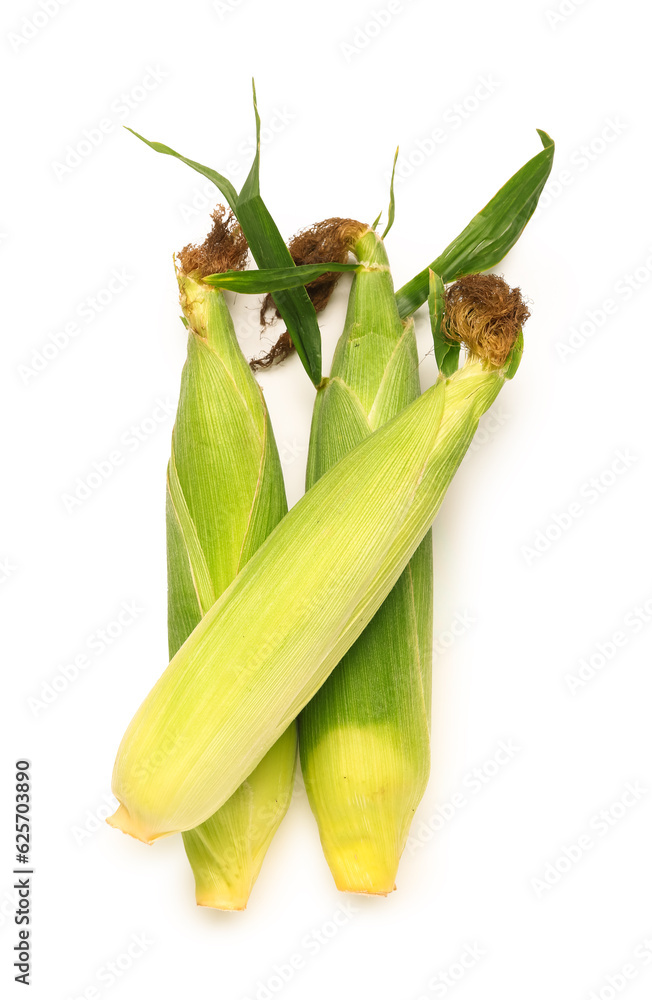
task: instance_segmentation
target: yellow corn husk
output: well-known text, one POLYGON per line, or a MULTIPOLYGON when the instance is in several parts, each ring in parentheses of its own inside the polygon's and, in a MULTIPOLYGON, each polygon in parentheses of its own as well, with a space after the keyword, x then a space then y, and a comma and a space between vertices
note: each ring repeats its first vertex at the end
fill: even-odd
POLYGON ((480 419, 513 371, 514 352, 502 369, 492 369, 473 359, 451 377, 443 379, 358 445, 324 475, 287 514, 189 636, 137 712, 120 745, 111 786, 121 804, 110 823, 147 842, 201 824, 225 802, 312 697, 382 604, 430 527, 449 484, 472 439, 480 419))
POLYGON ((241 910, 245 908, 272 839, 289 805, 295 774, 296 750, 296 728, 293 723, 266 754, 254 770, 216 813, 193 830, 183 833, 184 846, 195 874, 197 905, 226 910, 241 910))
MULTIPOLYGON (((379 611, 299 717, 301 767, 309 800, 318 825, 323 850, 339 890, 384 894, 395 888, 395 876, 413 815, 426 787, 430 763, 430 703, 432 652, 432 543, 429 531, 379 611)), ((412 319, 403 324, 399 316, 387 256, 381 239, 371 230, 359 237, 351 249, 364 266, 354 276, 344 331, 336 349, 328 385, 317 390, 308 460, 307 487, 357 444, 407 405, 420 394, 417 349, 412 319)))
MULTIPOLYGON (((283 475, 264 398, 239 347, 224 295, 181 269, 177 271, 181 304, 189 332, 187 360, 183 370, 179 405, 172 438, 172 452, 168 470, 167 497, 169 645, 172 658, 194 628, 287 511, 283 475)), ((296 760, 296 726, 292 723, 234 794, 204 824, 183 834, 185 849, 195 877, 197 904, 224 909, 244 909, 270 842, 290 803, 296 760)))

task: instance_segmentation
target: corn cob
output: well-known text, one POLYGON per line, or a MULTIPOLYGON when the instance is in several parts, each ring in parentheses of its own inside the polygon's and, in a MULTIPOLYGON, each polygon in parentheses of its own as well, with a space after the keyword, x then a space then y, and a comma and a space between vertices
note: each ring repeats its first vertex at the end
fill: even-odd
POLYGON ((226 801, 308 702, 372 618, 400 576, 431 525, 448 486, 473 437, 479 420, 517 368, 522 340, 510 334, 509 354, 498 367, 481 357, 470 356, 462 368, 436 384, 363 441, 326 472, 282 520, 192 632, 137 712, 119 746, 112 787, 121 804, 109 823, 146 842, 200 825, 226 801))
MULTIPOLYGON (((183 373, 167 481, 168 593, 169 657, 173 657, 194 628, 287 511, 282 471, 265 402, 240 349, 223 292, 201 282, 201 274, 242 266, 248 247, 240 231, 218 210, 214 215, 214 227, 203 246, 183 249, 177 274, 182 308, 188 331, 188 355, 183 373)), ((270 841, 289 806, 296 762, 296 726, 292 723, 243 783, 214 815, 182 836, 195 879, 198 904, 225 909, 244 909, 270 841)))
MULTIPOLYGON (((308 797, 319 828, 324 852, 339 890, 387 894, 391 891, 411 820, 427 784, 430 756, 429 736, 432 646, 432 543, 429 531, 380 610, 300 715, 300 760, 308 797)), ((337 346, 328 383, 318 390, 314 410, 307 470, 308 489, 349 450, 419 396, 418 359, 413 320, 401 323, 385 248, 380 236, 365 227, 351 248, 361 265, 353 280, 344 332, 337 346)))

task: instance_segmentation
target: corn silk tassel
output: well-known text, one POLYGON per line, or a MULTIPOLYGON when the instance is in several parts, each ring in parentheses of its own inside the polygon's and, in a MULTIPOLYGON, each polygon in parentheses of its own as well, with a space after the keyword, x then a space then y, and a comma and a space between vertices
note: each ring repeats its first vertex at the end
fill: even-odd
MULTIPOLYGON (((213 214, 214 228, 201 247, 188 246, 179 254, 178 278, 181 304, 188 331, 188 356, 183 372, 167 482, 168 596, 169 653, 172 658, 201 619, 287 511, 282 470, 264 398, 238 345, 233 323, 222 292, 202 282, 202 275, 244 266, 248 246, 238 226, 220 208, 213 214)), ((296 762, 296 727, 293 722, 221 808, 200 825, 183 834, 184 846, 195 877, 197 904, 224 909, 244 909, 270 842, 289 806, 296 762)))
POLYGON ((448 377, 440 376, 434 385, 361 442, 321 476, 275 528, 193 630, 136 713, 119 747, 111 786, 121 805, 108 822, 145 842, 198 826, 220 808, 281 736, 367 626, 400 577, 430 527, 448 487, 473 438, 480 419, 519 366, 523 340, 514 323, 487 324, 476 331, 472 306, 467 314, 470 354, 463 366, 448 377))
MULTIPOLYGON (((433 598, 432 541, 428 532, 381 608, 301 714, 299 747, 302 771, 310 804, 318 824, 323 850, 339 890, 386 894, 395 887, 395 875, 414 812, 425 790, 429 773, 433 598)), ((319 388, 314 406, 307 474, 308 489, 349 451, 418 397, 420 393, 417 350, 413 319, 400 320, 383 239, 366 226, 349 238, 350 248, 360 264, 353 279, 344 331, 337 346, 329 378, 319 388)))

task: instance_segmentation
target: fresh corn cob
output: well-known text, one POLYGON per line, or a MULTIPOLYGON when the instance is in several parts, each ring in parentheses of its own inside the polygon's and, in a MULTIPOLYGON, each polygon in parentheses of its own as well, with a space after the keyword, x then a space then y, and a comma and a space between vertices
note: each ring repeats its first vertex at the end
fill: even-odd
MULTIPOLYGON (((339 890, 386 894, 395 887, 395 875, 412 817, 427 785, 430 757, 429 735, 432 646, 432 543, 429 531, 381 608, 301 714, 299 722, 301 764, 308 797, 319 828, 323 850, 339 890)), ((400 321, 384 242, 366 226, 350 247, 361 265, 354 276, 344 331, 335 351, 330 378, 316 396, 308 460, 307 481, 308 488, 352 448, 420 395, 418 359, 413 320, 400 321)))
MULTIPOLYGON (((248 246, 239 230, 218 210, 214 215, 214 227, 203 246, 183 249, 177 274, 182 308, 188 331, 188 355, 183 374, 168 471, 167 498, 169 649, 172 658, 190 633, 287 511, 282 471, 264 398, 240 349, 223 292, 201 282, 201 274, 243 265, 248 246)), ((296 757, 296 727, 293 722, 242 784, 212 817, 183 835, 184 845, 195 876, 197 903, 223 909, 244 909, 270 842, 290 803, 296 757)))
POLYGON ((312 697, 382 604, 428 531, 449 484, 472 439, 480 419, 519 365, 522 341, 512 329, 509 334, 491 333, 507 348, 498 366, 479 340, 480 357, 471 356, 460 370, 436 384, 368 437, 326 472, 278 525, 192 632, 141 706, 123 738, 114 768, 113 789, 121 804, 109 823, 146 842, 200 825, 226 801, 312 697))

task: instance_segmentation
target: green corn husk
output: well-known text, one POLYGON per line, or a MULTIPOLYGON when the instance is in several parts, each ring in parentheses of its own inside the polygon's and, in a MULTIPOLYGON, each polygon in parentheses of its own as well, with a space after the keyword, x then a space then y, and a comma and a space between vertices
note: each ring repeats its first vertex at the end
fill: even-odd
MULTIPOLYGON (((173 657, 201 619, 288 510, 281 467, 265 401, 239 346, 223 293, 178 270, 180 298, 189 333, 187 359, 182 376, 180 399, 172 439, 172 452, 168 470, 167 499, 169 657, 173 657)), ((224 909, 243 909, 259 873, 266 850, 290 803, 296 760, 296 727, 293 722, 242 784, 212 817, 183 835, 185 849, 195 877, 197 904, 224 909)))
POLYGON ((287 514, 193 631, 136 713, 118 750, 112 788, 121 805, 108 822, 145 842, 201 824, 228 799, 312 697, 382 604, 430 527, 449 484, 472 439, 480 419, 517 368, 522 342, 520 338, 500 369, 473 358, 448 379, 444 378, 359 444, 325 474, 287 514))
MULTIPOLYGON (((339 890, 384 894, 395 888, 395 876, 414 812, 426 788, 430 762, 430 717, 433 613, 432 542, 429 531, 388 597, 370 623, 300 715, 300 758, 307 794, 317 822, 324 853, 339 890)), ((353 447, 415 400, 420 393, 417 349, 412 319, 403 324, 399 316, 387 257, 382 240, 372 230, 359 238, 352 252, 364 265, 354 276, 344 331, 337 346, 328 383, 318 391, 314 409, 307 472, 308 488, 353 447)))

